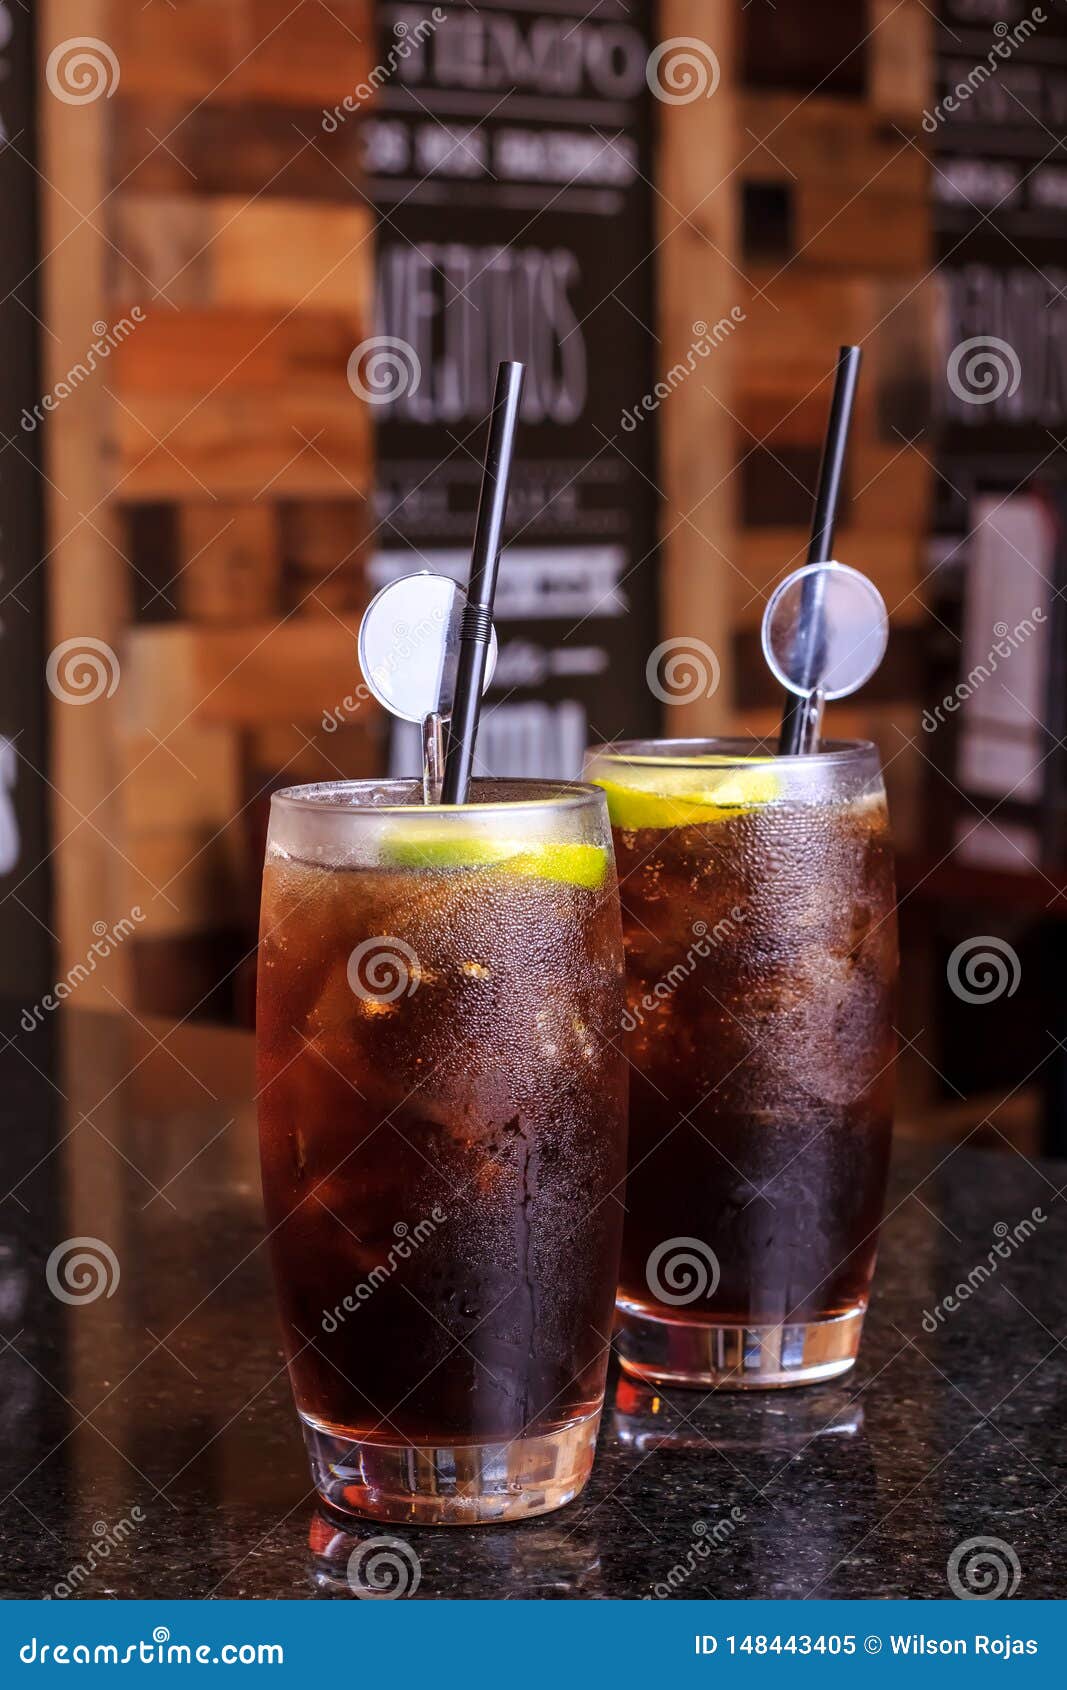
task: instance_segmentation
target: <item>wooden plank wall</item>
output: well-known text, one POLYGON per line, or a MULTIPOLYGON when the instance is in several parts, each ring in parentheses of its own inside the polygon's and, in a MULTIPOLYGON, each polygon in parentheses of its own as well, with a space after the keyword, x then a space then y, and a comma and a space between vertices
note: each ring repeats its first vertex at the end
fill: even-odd
MULTIPOLYGON (((694 646, 694 680, 702 673, 701 646, 711 648, 717 663, 718 684, 709 696, 698 695, 673 705, 663 731, 679 737, 731 731, 734 689, 729 631, 732 621, 737 521, 737 443, 731 402, 744 352, 733 333, 719 343, 659 408, 662 509, 661 598, 664 633, 694 646)), ((660 0, 659 39, 713 43, 714 60, 702 60, 698 49, 691 74, 711 78, 715 66, 719 81, 712 96, 661 107, 657 161, 659 327, 662 371, 689 367, 700 324, 716 325, 738 301, 737 260, 739 199, 733 172, 737 157, 738 87, 737 62, 738 10, 735 0, 660 0)))
MULTIPOLYGON (((906 743, 918 730, 923 579, 931 502, 931 472, 921 434, 927 422, 931 243, 929 170, 913 138, 930 95, 932 20, 921 0, 818 0, 793 8, 664 0, 660 35, 702 39, 716 54, 720 79, 712 97, 663 108, 660 178, 674 202, 662 269, 664 368, 684 354, 687 325, 699 317, 716 323, 736 305, 745 318, 660 409, 665 489, 665 633, 700 633, 722 656, 733 720, 743 732, 773 733, 780 705, 759 651, 759 624, 768 593, 782 576, 805 560, 812 495, 837 346, 849 340, 864 345, 864 365, 836 553, 874 577, 891 609, 891 648, 878 680, 854 703, 829 710, 829 731, 876 737, 888 764, 899 834, 912 832, 921 761, 906 743)), ((690 707, 687 731, 722 731, 725 683, 718 696, 690 707)))
POLYGON ((365 596, 362 567, 372 455, 369 415, 345 378, 349 353, 371 330, 373 218, 359 187, 358 115, 324 131, 321 117, 354 91, 374 63, 371 0, 293 6, 282 0, 183 0, 179 6, 112 0, 45 0, 41 38, 42 73, 60 43, 91 35, 105 92, 79 104, 61 53, 43 104, 47 379, 57 383, 102 335, 106 359, 49 420, 52 530, 49 564, 53 639, 103 641, 114 653, 115 691, 76 708, 58 697, 54 707, 58 915, 62 969, 85 954, 94 922, 145 912, 123 955, 83 986, 79 1001, 131 997, 142 1010, 232 1012, 248 982, 239 964, 254 910, 262 790, 273 780, 365 771, 376 757, 369 713, 309 747, 323 714, 356 685, 354 635, 365 596), (231 965, 223 990, 204 996, 231 965))

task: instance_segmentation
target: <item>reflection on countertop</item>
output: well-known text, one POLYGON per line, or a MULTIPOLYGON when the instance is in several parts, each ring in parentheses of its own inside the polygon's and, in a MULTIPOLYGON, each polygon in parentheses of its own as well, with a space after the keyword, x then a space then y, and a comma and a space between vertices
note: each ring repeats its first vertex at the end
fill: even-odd
POLYGON ((1030 1163, 1017 1152, 899 1148, 869 1328, 855 1375, 827 1386, 762 1394, 656 1392, 612 1372, 594 1479, 568 1509, 521 1526, 435 1531, 327 1518, 312 1496, 283 1365, 261 1236, 251 1042, 246 1036, 187 1026, 177 1029, 73 1010, 13 1039, 0 1053, 0 1496, 4 1596, 390 1597, 580 1598, 945 1596, 948 1557, 969 1538, 999 1538, 1019 1561, 1019 1596, 1067 1595, 1067 1578, 1047 1549, 1064 1524, 1067 1460, 1061 1429, 1067 1358, 1067 1315, 1058 1288, 1067 1230, 1058 1165, 1030 1163), (1038 1209, 1044 1218, 985 1275, 974 1273, 1005 1232, 1038 1209))

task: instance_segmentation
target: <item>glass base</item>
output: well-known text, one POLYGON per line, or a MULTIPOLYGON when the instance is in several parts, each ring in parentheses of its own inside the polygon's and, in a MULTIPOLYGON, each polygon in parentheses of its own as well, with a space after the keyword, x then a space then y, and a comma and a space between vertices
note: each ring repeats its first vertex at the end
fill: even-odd
POLYGON ((617 1347, 622 1367, 630 1375, 650 1383, 729 1389, 766 1389, 811 1384, 836 1378, 854 1366, 865 1314, 863 1307, 837 1317, 786 1326, 701 1325, 658 1319, 642 1308, 620 1302, 618 1306, 617 1347))
POLYGON ((355 1440, 334 1429, 320 1427, 301 1415, 313 1480, 320 1497, 333 1509, 391 1523, 462 1525, 519 1521, 552 1511, 570 1502, 583 1488, 591 1470, 600 1418, 600 1411, 556 1431, 505 1442, 451 1446, 386 1445, 355 1440))

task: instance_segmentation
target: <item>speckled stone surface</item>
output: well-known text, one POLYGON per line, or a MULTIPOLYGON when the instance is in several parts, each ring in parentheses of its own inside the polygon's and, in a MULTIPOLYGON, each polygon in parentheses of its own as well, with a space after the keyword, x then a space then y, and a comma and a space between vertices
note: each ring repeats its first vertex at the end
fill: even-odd
POLYGON ((951 1551, 974 1536, 999 1538, 1019 1560, 1019 1597, 1067 1596, 1062 1546, 1067 1518, 1067 1338, 1065 1168, 1028 1162, 1016 1152, 898 1146, 875 1295, 858 1368, 843 1384, 768 1394, 658 1397, 612 1374, 596 1469, 585 1494, 563 1511, 523 1526, 469 1531, 340 1526, 316 1512, 284 1371, 261 1239, 249 1040, 185 1028, 177 1034, 77 1012, 24 1034, 0 1054, 0 1590, 4 1596, 179 1597, 348 1597, 347 1561, 362 1539, 386 1533, 412 1545, 422 1566, 417 1598, 944 1597, 951 1551), (46 1284, 49 1253, 78 1235, 105 1240, 120 1266, 113 1292, 81 1305, 61 1303, 46 1284), (943 1320, 931 1312, 1034 1210, 1045 1216, 943 1320))

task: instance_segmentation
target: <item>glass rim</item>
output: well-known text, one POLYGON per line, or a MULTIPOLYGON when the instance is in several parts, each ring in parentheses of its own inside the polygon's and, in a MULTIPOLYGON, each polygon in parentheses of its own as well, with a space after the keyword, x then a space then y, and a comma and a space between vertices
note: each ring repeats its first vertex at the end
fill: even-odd
POLYGON ((422 777, 366 777, 358 779, 307 783, 282 788, 272 794, 271 803, 297 811, 373 817, 401 815, 406 819, 420 815, 430 818, 510 814, 520 811, 564 811, 605 804, 603 789, 589 782, 510 777, 474 777, 471 788, 530 788, 519 798, 497 799, 462 804, 384 803, 352 803, 353 797, 392 789, 408 793, 422 793, 422 777))
POLYGON ((691 739, 648 738, 606 743, 588 747, 585 755, 587 768, 597 762, 652 768, 705 767, 709 757, 716 757, 718 767, 734 765, 741 767, 754 761, 798 768, 821 768, 847 766, 878 755, 877 746, 870 740, 827 740, 817 753, 781 754, 773 749, 765 749, 767 741, 751 737, 723 736, 691 739))

